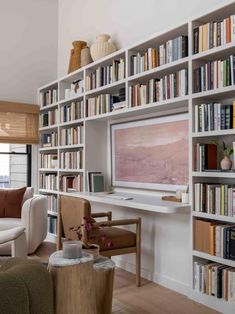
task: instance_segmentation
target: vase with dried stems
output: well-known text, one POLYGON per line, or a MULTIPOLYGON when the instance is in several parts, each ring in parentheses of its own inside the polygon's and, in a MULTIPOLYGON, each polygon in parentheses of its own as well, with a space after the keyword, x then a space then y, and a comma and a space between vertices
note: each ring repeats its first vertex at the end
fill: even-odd
POLYGON ((75 41, 72 43, 74 48, 70 50, 70 59, 69 64, 68 73, 70 73, 80 68, 81 66, 81 51, 83 47, 86 47, 87 43, 84 41, 75 41))

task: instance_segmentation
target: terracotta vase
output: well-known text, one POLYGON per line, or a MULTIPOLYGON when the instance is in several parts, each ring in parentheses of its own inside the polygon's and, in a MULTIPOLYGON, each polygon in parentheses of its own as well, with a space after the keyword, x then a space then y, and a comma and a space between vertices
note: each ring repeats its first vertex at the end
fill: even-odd
POLYGON ((82 67, 92 62, 92 59, 90 53, 90 48, 86 46, 87 47, 83 47, 81 51, 81 67, 82 67))
POLYGON ((70 59, 69 64, 68 73, 70 73, 80 68, 81 66, 81 52, 82 48, 86 46, 87 44, 86 42, 82 41, 75 41, 72 43, 74 48, 72 49, 71 50, 70 55, 70 59))
POLYGON ((232 166, 232 162, 228 156, 225 156, 221 161, 220 166, 221 164, 221 169, 224 170, 230 170, 232 166))
POLYGON ((93 60, 94 61, 98 60, 105 56, 110 54, 117 50, 114 44, 108 41, 110 38, 110 36, 105 34, 101 34, 103 35, 99 35, 95 38, 97 39, 96 42, 91 45, 90 50, 91 56, 93 60))

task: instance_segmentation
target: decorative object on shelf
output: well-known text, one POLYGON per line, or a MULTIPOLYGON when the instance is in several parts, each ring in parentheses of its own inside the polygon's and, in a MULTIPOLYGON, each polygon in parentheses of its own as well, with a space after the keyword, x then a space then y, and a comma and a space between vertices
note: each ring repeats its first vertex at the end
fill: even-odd
POLYGON ((81 51, 81 67, 82 67, 92 62, 92 59, 90 53, 90 49, 87 45, 86 47, 83 47, 81 51))
POLYGON ((68 259, 76 259, 81 257, 82 255, 82 242, 80 241, 64 241, 63 244, 63 258, 68 259))
POLYGON ((220 142, 216 140, 212 140, 213 144, 216 144, 219 150, 219 151, 223 157, 223 158, 220 163, 221 169, 224 170, 230 170, 232 166, 232 162, 230 158, 230 157, 233 153, 233 148, 231 146, 227 145, 226 145, 224 141, 220 142))
POLYGON ((88 44, 84 41, 75 41, 72 43, 74 48, 72 50, 71 48, 70 57, 68 73, 70 73, 80 68, 81 66, 81 52, 82 48, 86 46, 88 44))
POLYGON ((56 156, 52 156, 51 165, 52 168, 57 168, 58 166, 58 157, 56 156))
POLYGON ((93 60, 94 61, 98 60, 105 56, 110 54, 117 50, 114 44, 108 41, 110 38, 110 36, 106 34, 102 34, 95 37, 97 38, 96 42, 91 45, 90 50, 91 56, 93 60))

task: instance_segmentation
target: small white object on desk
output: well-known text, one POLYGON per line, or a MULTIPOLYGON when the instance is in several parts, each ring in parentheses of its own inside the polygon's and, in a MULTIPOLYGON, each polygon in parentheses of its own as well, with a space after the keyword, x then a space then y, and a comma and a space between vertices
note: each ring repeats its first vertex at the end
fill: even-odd
POLYGON ((181 196, 181 202, 185 204, 189 203, 189 193, 183 192, 181 196))
POLYGON ((63 244, 63 258, 68 259, 76 259, 81 257, 82 255, 82 242, 80 241, 64 241, 63 244))

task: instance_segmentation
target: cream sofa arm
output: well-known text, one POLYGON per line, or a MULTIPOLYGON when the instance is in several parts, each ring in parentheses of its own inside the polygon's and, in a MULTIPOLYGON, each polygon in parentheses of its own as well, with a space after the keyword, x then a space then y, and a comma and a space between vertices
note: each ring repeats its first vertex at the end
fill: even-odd
POLYGON ((46 237, 47 233, 47 200, 46 196, 38 195, 25 201, 22 207, 21 219, 21 223, 24 228, 25 226, 25 230, 27 245, 27 250, 28 254, 33 253, 43 241, 46 237))

